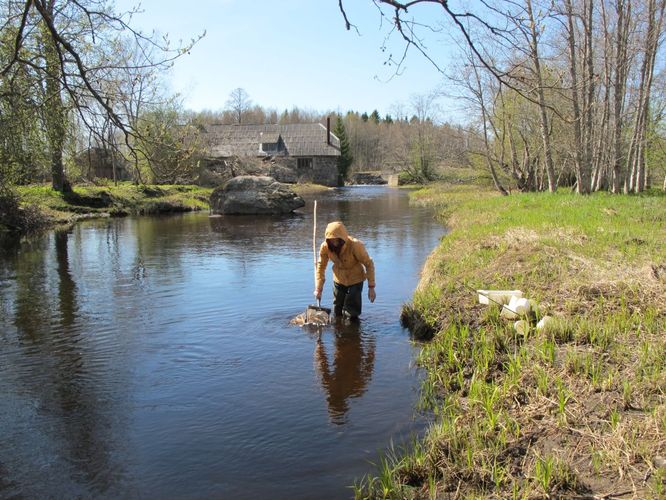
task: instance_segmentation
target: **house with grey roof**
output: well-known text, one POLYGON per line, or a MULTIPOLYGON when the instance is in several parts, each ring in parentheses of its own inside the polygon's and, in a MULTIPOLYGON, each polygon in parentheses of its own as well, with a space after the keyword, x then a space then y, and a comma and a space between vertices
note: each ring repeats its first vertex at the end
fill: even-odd
POLYGON ((253 158, 262 159, 267 166, 267 173, 284 182, 315 183, 330 186, 340 185, 337 164, 340 154, 340 141, 331 131, 329 118, 326 125, 318 123, 296 124, 230 125, 214 125, 206 126, 203 135, 206 148, 206 160, 209 165, 225 164, 235 158, 253 158))

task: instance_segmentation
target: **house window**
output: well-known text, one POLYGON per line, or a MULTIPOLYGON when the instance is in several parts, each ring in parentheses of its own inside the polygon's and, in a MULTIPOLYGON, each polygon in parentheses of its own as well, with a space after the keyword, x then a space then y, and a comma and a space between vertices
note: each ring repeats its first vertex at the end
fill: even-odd
POLYGON ((311 170, 312 166, 312 158, 298 158, 297 161, 297 167, 299 172, 303 172, 311 170))
POLYGON ((263 143, 261 144, 262 150, 263 152, 270 153, 276 153, 278 150, 278 143, 263 143))

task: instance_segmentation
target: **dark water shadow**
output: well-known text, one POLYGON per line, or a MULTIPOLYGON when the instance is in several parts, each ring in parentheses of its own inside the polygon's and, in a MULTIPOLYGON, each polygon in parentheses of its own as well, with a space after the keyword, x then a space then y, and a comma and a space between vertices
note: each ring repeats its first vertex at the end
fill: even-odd
POLYGON ((5 257, 5 258, 18 255, 20 248, 21 240, 21 236, 15 233, 8 232, 0 234, 0 257, 5 257))

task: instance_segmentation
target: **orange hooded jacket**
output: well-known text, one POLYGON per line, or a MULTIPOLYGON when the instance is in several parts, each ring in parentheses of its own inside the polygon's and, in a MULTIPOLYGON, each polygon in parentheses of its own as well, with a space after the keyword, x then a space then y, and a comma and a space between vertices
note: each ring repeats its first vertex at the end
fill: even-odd
POLYGON ((339 255, 329 249, 325 240, 321 245, 316 275, 316 289, 322 290, 325 279, 325 271, 329 260, 333 261, 333 273, 334 281, 342 285, 348 286, 363 282, 366 278, 370 287, 375 287, 375 268, 373 260, 369 256, 364 245, 361 241, 349 235, 343 223, 338 221, 327 224, 325 239, 340 238, 345 242, 341 249, 339 255))

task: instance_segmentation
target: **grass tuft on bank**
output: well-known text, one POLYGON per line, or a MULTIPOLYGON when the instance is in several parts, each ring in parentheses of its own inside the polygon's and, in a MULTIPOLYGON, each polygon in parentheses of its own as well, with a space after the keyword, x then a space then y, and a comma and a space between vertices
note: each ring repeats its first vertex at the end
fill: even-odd
POLYGON ((451 230, 428 260, 412 303, 405 306, 403 320, 417 322, 434 337, 423 345, 417 362, 425 371, 419 406, 435 416, 427 436, 406 450, 389 452, 381 461, 379 475, 364 477, 355 487, 356 497, 385 498, 485 497, 516 498, 625 495, 644 498, 664 495, 666 482, 666 198, 661 192, 637 196, 553 194, 516 194, 506 198, 474 187, 437 185, 415 192, 412 203, 432 205, 451 230), (522 334, 500 316, 500 307, 479 305, 474 289, 519 289, 539 306, 522 334), (546 314, 556 319, 538 331, 534 324, 546 314))

